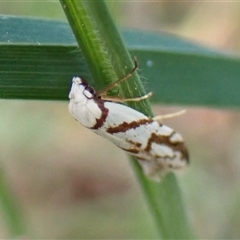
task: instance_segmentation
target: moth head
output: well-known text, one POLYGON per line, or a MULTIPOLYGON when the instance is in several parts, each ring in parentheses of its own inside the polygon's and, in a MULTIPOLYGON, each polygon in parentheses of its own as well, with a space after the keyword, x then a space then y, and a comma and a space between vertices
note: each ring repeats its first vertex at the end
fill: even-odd
POLYGON ((93 88, 90 86, 88 84, 85 80, 79 77, 73 77, 72 81, 72 85, 71 90, 69 94, 69 98, 70 100, 74 100, 78 102, 79 101, 83 100, 83 98, 91 99, 95 96, 95 92, 93 88))

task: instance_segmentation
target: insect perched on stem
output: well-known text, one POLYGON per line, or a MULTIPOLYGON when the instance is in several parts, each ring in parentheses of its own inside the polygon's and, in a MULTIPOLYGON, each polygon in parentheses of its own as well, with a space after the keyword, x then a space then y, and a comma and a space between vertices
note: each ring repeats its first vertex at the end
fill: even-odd
POLYGON ((180 115, 183 111, 173 114, 158 116, 151 118, 121 103, 129 101, 139 101, 150 97, 152 93, 136 98, 128 99, 118 97, 106 96, 107 92, 121 82, 126 80, 137 70, 138 65, 135 59, 135 66, 127 75, 109 85, 101 91, 96 91, 83 79, 79 77, 73 77, 71 90, 69 94, 69 110, 73 117, 84 126, 90 129, 97 134, 109 140, 117 146, 135 157, 141 166, 145 174, 152 178, 157 179, 170 170, 181 169, 188 163, 188 152, 184 144, 182 136, 169 127, 161 123, 162 119, 180 115))

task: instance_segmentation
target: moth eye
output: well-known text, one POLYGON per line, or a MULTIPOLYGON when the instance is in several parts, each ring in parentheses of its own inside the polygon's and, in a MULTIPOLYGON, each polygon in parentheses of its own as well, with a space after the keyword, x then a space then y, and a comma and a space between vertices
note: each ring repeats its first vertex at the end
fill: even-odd
POLYGON ((89 99, 93 98, 95 96, 95 92, 93 88, 87 85, 84 90, 84 95, 89 99))
POLYGON ((93 96, 95 92, 93 88, 89 86, 86 86, 85 90, 92 94, 93 96))

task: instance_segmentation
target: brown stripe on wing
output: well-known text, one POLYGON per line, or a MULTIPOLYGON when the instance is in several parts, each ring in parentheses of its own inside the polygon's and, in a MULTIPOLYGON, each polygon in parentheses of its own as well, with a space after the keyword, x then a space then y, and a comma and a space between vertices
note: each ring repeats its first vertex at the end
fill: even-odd
POLYGON ((130 154, 137 154, 139 153, 141 149, 139 148, 143 145, 141 143, 132 141, 133 140, 126 139, 127 142, 133 145, 132 147, 128 149, 120 147, 121 149, 129 153, 130 154))
POLYGON ((104 123, 108 115, 109 110, 104 106, 104 102, 106 102, 100 99, 95 99, 95 102, 101 110, 102 112, 102 113, 99 119, 96 119, 96 124, 92 127, 90 128, 93 129, 97 129, 101 127, 102 127, 102 126, 104 123))
POLYGON ((107 128, 107 130, 106 131, 111 134, 115 133, 124 132, 128 131, 128 130, 137 128, 138 127, 147 123, 150 123, 154 121, 151 119, 140 119, 140 120, 129 122, 131 123, 124 122, 116 126, 107 128))
POLYGON ((133 140, 126 139, 127 142, 133 145, 138 148, 139 148, 143 145, 141 143, 132 141, 133 140))
POLYGON ((121 148, 123 150, 129 153, 130 154, 138 154, 139 153, 139 149, 133 148, 129 149, 121 148))
POLYGON ((149 139, 148 140, 147 147, 146 145, 145 151, 148 152, 151 150, 152 143, 161 144, 165 145, 171 148, 175 151, 177 151, 181 153, 182 157, 181 159, 186 161, 189 162, 189 155, 187 150, 183 142, 181 141, 176 141, 172 142, 170 139, 175 133, 174 131, 170 136, 166 136, 155 134, 157 133, 152 133, 149 139))

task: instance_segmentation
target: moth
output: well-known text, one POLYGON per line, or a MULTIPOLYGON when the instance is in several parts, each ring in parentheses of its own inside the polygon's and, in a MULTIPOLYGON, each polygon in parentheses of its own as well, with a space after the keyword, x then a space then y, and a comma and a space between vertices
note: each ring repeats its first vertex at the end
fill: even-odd
POLYGON ((171 170, 180 169, 186 166, 189 161, 188 152, 185 146, 182 136, 171 128, 161 123, 162 119, 174 116, 179 114, 174 114, 159 116, 152 118, 123 104, 124 102, 133 101, 140 101, 151 96, 152 93, 136 98, 126 99, 119 97, 115 97, 107 96, 107 92, 123 81, 129 78, 137 70, 138 65, 135 59, 135 66, 127 75, 109 85, 101 91, 95 91, 83 78, 77 77, 73 77, 72 82, 72 86, 69 95, 70 101, 68 107, 70 112, 74 118, 84 126, 88 128, 97 134, 107 139, 126 152, 136 157, 145 174, 151 178, 158 179, 165 173, 171 170))

